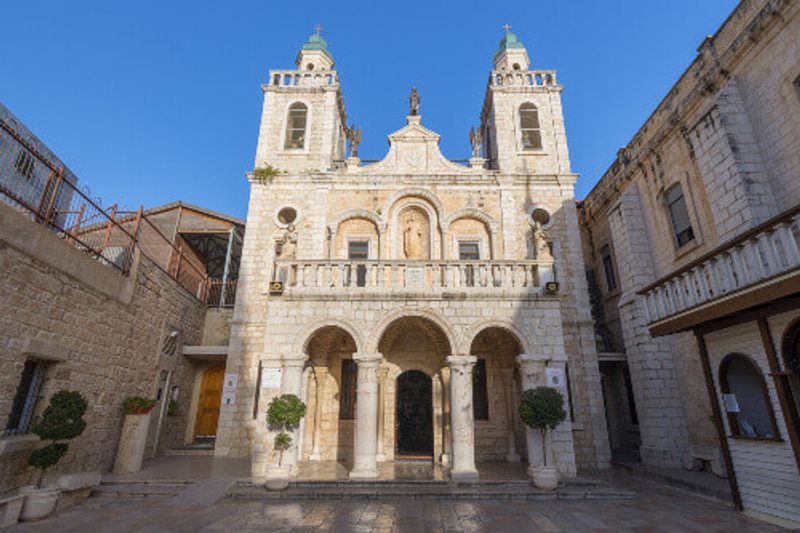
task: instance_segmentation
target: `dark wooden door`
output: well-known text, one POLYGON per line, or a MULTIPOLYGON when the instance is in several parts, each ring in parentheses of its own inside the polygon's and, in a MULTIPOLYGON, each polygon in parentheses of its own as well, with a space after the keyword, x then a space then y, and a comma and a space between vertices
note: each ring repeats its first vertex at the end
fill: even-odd
POLYGON ((433 417, 432 394, 432 379, 421 371, 411 370, 402 373, 397 380, 396 419, 396 454, 402 456, 433 456, 433 417))

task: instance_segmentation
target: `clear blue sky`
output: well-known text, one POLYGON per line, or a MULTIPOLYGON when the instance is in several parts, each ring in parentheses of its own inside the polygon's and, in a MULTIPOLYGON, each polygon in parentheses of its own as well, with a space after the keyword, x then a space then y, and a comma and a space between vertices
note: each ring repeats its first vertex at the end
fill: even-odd
POLYGON ((403 126, 409 88, 415 84, 421 93, 423 124, 442 135, 442 152, 455 160, 469 157, 468 129, 478 121, 488 72, 504 23, 509 22, 529 51, 534 68, 555 68, 564 87, 563 99, 573 170, 581 174, 576 197, 586 194, 691 61, 705 35, 713 33, 735 6, 736 0, 614 0, 490 2, 382 1, 277 2, 269 0, 141 0, 133 3, 102 0, 28 0, 3 3, 0 42, 0 100, 61 157, 104 203, 152 206, 181 199, 242 217, 246 214, 248 187, 243 173, 252 168, 262 97, 260 86, 271 68, 292 68, 297 51, 318 22, 337 63, 349 116, 365 130, 359 156, 377 160, 387 152, 386 135, 403 126))

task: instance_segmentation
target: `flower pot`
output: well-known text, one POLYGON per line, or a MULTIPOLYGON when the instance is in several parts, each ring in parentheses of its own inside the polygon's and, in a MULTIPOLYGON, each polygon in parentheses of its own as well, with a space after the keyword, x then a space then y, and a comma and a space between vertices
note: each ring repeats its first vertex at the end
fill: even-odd
POLYGON ((59 488, 39 488, 32 486, 20 487, 20 494, 25 497, 20 515, 20 519, 24 521, 29 521, 43 519, 52 513, 56 506, 60 492, 59 488))
POLYGON ((25 499, 22 494, 0 498, 0 529, 14 525, 17 523, 21 512, 21 509, 25 499))
POLYGON ((115 461, 114 470, 114 474, 126 474, 140 471, 143 462, 151 413, 149 412, 145 414, 127 414, 124 419, 122 431, 115 461))
POLYGON ((286 489, 290 483, 290 468, 285 466, 280 466, 278 467, 270 467, 268 470, 265 483, 266 488, 271 491, 278 491, 286 489))
POLYGON ((552 491, 556 489, 558 485, 558 472, 556 467, 546 466, 532 467, 533 480, 536 487, 542 490, 552 491))

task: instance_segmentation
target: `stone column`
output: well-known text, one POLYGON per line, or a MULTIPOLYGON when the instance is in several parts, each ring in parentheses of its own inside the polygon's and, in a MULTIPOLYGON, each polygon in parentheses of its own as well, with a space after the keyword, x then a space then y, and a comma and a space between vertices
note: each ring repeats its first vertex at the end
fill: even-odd
POLYGON ((451 432, 450 416, 452 412, 450 402, 450 368, 446 367, 441 369, 442 395, 442 445, 443 451, 440 459, 442 466, 449 467, 452 454, 452 444, 450 436, 451 432))
MULTIPOLYGON (((305 358, 284 358, 283 363, 283 369, 281 385, 281 395, 292 394, 302 399, 302 389, 303 373, 306 361, 305 358)), ((298 449, 300 445, 299 439, 300 433, 299 427, 290 432, 292 439, 292 445, 284 452, 283 457, 282 466, 290 468, 292 475, 296 475, 298 468, 298 449)))
POLYGON ((316 395, 314 419, 314 430, 312 442, 313 444, 312 452, 309 459, 313 461, 321 461, 321 445, 322 431, 323 407, 325 402, 324 395, 328 372, 327 367, 321 366, 316 366, 314 370, 316 381, 316 395))
POLYGON ((508 451, 506 455, 507 462, 520 462, 520 457, 516 449, 516 443, 515 420, 517 411, 517 407, 514 403, 513 392, 514 387, 513 374, 514 368, 501 368, 503 383, 506 409, 507 421, 508 451))
POLYGON ((478 359, 474 356, 464 355, 451 355, 446 358, 450 371, 452 455, 451 479, 457 482, 473 482, 478 480, 478 474, 475 464, 475 442, 472 382, 473 378, 472 373, 474 365, 478 359))
POLYGON ((354 467, 350 474, 350 479, 373 479, 378 477, 377 460, 377 435, 378 385, 377 370, 383 359, 382 353, 354 353, 353 358, 357 365, 357 382, 356 421, 354 449, 354 467))
MULTIPOLYGON (((521 379, 522 391, 528 390, 544 384, 544 371, 546 360, 544 357, 530 354, 522 354, 517 357, 521 379)), ((525 426, 527 454, 529 466, 527 472, 532 478, 532 468, 544 464, 542 452, 542 436, 540 431, 525 426)), ((554 463, 548 461, 549 466, 554 463)))
POLYGON ((376 461, 381 462, 386 460, 385 448, 385 412, 386 392, 388 368, 380 367, 377 372, 378 376, 378 408, 377 431, 377 452, 376 461))

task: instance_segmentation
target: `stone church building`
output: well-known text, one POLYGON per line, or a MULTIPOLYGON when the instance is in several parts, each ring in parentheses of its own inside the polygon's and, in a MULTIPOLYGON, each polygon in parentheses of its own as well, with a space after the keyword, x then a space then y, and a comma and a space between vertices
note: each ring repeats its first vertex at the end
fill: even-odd
POLYGON ((425 126, 418 91, 412 90, 408 117, 398 117, 398 130, 389 135, 389 151, 382 160, 367 164, 356 157, 361 130, 348 125, 344 96, 328 45, 319 34, 312 35, 300 50, 293 70, 272 70, 263 88, 264 100, 248 214, 226 372, 230 392, 223 396, 215 449, 216 456, 251 457, 254 479, 265 479, 279 462, 264 420, 269 400, 281 393, 293 393, 306 401, 308 411, 281 463, 295 471, 306 462, 338 461, 347 466, 351 478, 375 478, 382 463, 424 458, 444 468, 455 481, 477 479, 476 463, 491 461, 542 463, 540 436, 522 427, 517 412, 520 391, 546 383, 563 392, 569 418, 554 433, 548 451, 564 478, 609 465, 610 455, 574 193, 576 177, 571 169, 556 71, 532 69, 528 52, 514 33, 506 32, 493 59, 479 123, 471 133, 473 156, 466 165, 449 161, 439 150, 439 135, 425 126))

